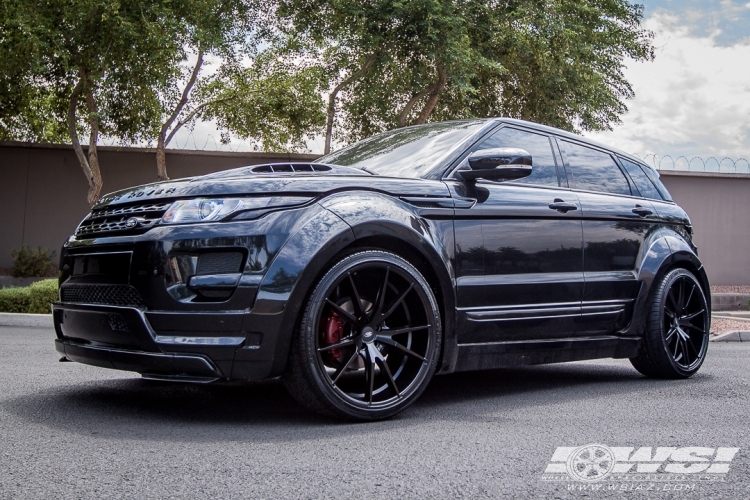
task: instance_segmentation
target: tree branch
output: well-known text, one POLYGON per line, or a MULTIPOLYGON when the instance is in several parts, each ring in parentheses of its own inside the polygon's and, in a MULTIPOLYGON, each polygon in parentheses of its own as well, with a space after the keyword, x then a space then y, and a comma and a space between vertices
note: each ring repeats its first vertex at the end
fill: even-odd
POLYGON ((182 122, 178 122, 177 126, 167 137, 167 132, 182 111, 189 99, 189 95, 197 79, 203 63, 203 51, 199 48, 197 60, 190 77, 184 89, 180 99, 172 113, 163 124, 159 133, 157 141, 157 149, 156 153, 157 161, 157 179, 160 181, 168 180, 166 164, 165 148, 177 130, 182 126, 182 122))
POLYGON ((417 102, 425 96, 434 92, 437 86, 437 82, 430 85, 412 97, 407 103, 402 111, 399 115, 398 120, 398 126, 403 127, 407 125, 408 116, 417 102))
POLYGON ((445 87, 447 83, 447 73, 442 65, 441 61, 437 61, 437 67, 438 79, 429 97, 415 123, 418 124, 424 124, 427 120, 434 109, 440 97, 441 92, 445 87))
MULTIPOLYGON (((198 54, 198 58, 188 81, 184 89, 180 100, 171 115, 163 125, 161 131, 161 136, 164 137, 174 121, 177 118, 188 101, 190 92, 196 81, 203 63, 203 51, 199 49, 198 54)), ((166 141, 165 144, 166 145, 170 141, 166 141)))
POLYGON ((235 98, 226 98, 224 99, 217 99, 205 102, 197 106, 192 110, 182 119, 178 122, 167 137, 165 141, 165 146, 168 145, 176 133, 181 127, 187 123, 199 112, 204 109, 208 106, 221 103, 228 102, 232 101, 235 98))
POLYGON ((366 59, 361 68, 350 75, 336 86, 329 95, 327 113, 326 133, 324 154, 330 153, 331 147, 332 133, 335 111, 335 107, 337 95, 339 91, 359 78, 374 64, 377 59, 378 53, 373 53, 366 59))

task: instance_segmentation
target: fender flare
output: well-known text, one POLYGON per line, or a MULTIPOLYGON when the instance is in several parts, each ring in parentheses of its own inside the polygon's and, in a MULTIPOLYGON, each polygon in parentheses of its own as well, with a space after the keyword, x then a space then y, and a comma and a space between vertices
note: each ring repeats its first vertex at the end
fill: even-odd
MULTIPOLYGON (((388 238, 392 241, 407 245, 410 252, 416 254, 423 265, 428 267, 433 276, 425 276, 426 280, 436 279, 440 294, 437 298, 440 303, 442 297, 443 329, 443 336, 441 360, 436 373, 447 373, 453 371, 457 360, 458 351, 455 330, 455 273, 453 269, 454 234, 452 219, 431 219, 423 217, 418 208, 394 197, 371 191, 360 191, 355 193, 349 192, 327 198, 322 204, 350 225, 356 242, 370 242, 377 246, 377 238, 388 238)), ((390 250, 398 253, 399 249, 385 247, 390 250)))
POLYGON ((321 207, 319 212, 313 216, 285 242, 272 262, 260 283, 252 310, 243 324, 243 329, 247 331, 257 330, 276 333, 273 338, 264 338, 263 343, 274 343, 267 352, 272 353, 273 359, 270 376, 275 376, 282 373, 286 365, 294 329, 305 299, 319 274, 333 257, 354 242, 354 236, 349 226, 336 215, 321 207))
POLYGON ((687 268, 693 272, 700 283, 706 297, 709 315, 711 311, 710 290, 708 278, 703 265, 694 250, 678 235, 672 230, 664 228, 655 232, 650 238, 648 245, 644 245, 637 275, 637 279, 642 285, 634 305, 633 321, 622 333, 623 335, 640 336, 646 324, 648 315, 649 301, 654 285, 667 270, 678 266, 687 268))

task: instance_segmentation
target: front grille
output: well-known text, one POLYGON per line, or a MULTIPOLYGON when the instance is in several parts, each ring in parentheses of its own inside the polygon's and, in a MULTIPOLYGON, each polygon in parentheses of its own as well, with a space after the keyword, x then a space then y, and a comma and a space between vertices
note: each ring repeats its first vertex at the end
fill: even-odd
POLYGON ((141 234, 157 223, 169 207, 172 202, 157 202, 153 203, 109 207, 93 210, 78 227, 75 233, 76 237, 95 237, 108 235, 141 234))
POLYGON ((60 297, 62 302, 75 303, 100 304, 122 306, 132 306, 134 307, 143 306, 143 301, 138 291, 133 287, 129 285, 76 284, 63 285, 60 289, 60 297))

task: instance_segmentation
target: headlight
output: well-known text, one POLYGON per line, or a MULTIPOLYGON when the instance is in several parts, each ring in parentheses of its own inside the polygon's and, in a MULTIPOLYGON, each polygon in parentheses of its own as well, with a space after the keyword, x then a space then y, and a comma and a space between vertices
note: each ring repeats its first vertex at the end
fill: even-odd
POLYGON ((219 221, 239 212, 274 208, 289 207, 304 204, 312 199, 308 197, 291 197, 269 197, 235 198, 197 199, 175 201, 163 216, 161 220, 161 224, 176 224, 219 221))

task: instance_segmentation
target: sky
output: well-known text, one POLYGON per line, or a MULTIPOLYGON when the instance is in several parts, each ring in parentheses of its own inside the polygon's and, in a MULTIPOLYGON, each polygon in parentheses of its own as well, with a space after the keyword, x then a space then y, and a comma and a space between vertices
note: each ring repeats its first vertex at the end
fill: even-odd
MULTIPOLYGON (((655 60, 650 62, 626 61, 625 75, 633 87, 636 98, 626 101, 628 112, 621 117, 622 123, 614 126, 612 131, 583 134, 589 137, 645 159, 652 164, 660 162, 662 168, 671 168, 670 158, 686 157, 678 161, 678 168, 684 168, 689 160, 696 156, 706 159, 713 156, 718 163, 728 156, 733 162, 743 158, 750 158, 750 1, 722 0, 639 0, 644 6, 644 26, 654 33, 655 60)), ((253 147, 245 141, 234 141, 227 146, 219 143, 220 134, 213 123, 199 123, 193 131, 183 130, 178 133, 171 147, 214 150, 247 150, 253 147)), ((322 153, 323 141, 319 139, 308 143, 312 153, 322 153)), ((741 161, 737 163, 744 171, 747 161, 741 161)), ((692 166, 697 169, 702 168, 697 159, 692 166)), ((723 167, 732 163, 724 160, 723 167)))
MULTIPOLYGON (((714 156, 720 163, 725 156, 737 161, 741 158, 750 159, 750 2, 723 0, 661 0, 645 2, 645 27, 654 33, 655 60, 651 62, 627 61, 625 73, 635 92, 635 98, 626 102, 629 110, 622 118, 622 124, 614 126, 612 132, 588 133, 584 135, 654 162, 657 154, 662 168, 671 168, 671 158, 685 157, 688 161, 696 156, 706 159, 714 156)), ((747 161, 740 161, 736 164, 744 171, 747 167, 747 161)), ((681 159, 676 167, 684 169, 687 160, 681 159)), ((701 163, 693 161, 693 169, 699 169, 701 163)), ((723 166, 727 167, 732 162, 724 161, 723 166)), ((717 165, 713 162, 708 169, 717 165)))

